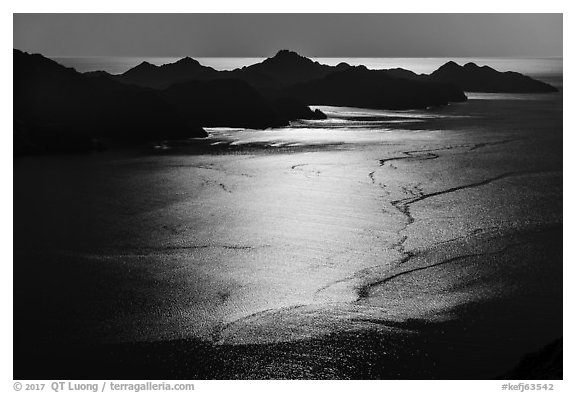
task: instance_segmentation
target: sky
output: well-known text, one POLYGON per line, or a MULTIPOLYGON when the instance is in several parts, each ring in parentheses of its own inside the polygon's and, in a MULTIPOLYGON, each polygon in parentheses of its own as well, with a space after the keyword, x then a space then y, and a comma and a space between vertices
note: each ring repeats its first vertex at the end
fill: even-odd
POLYGON ((562 57, 562 14, 14 14, 14 48, 53 57, 77 56, 240 57, 270 57, 280 49, 290 49, 309 57, 562 57))

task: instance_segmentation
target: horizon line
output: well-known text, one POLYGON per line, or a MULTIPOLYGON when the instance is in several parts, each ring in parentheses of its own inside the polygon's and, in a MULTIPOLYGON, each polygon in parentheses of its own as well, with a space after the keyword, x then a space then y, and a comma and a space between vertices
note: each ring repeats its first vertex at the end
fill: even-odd
MULTIPOLYGON (((431 59, 450 58, 465 59, 469 58, 492 59, 563 59, 563 56, 306 56, 300 55, 310 59, 316 59, 320 58, 324 59, 333 58, 337 59, 342 58, 368 59, 372 58, 376 59, 381 58, 393 58, 397 59, 401 58, 412 59, 431 59)), ((49 55, 38 52, 27 52, 34 54, 40 54, 49 58, 108 58, 112 57, 129 58, 168 58, 173 59, 178 58, 180 59, 188 57, 193 58, 233 58, 246 59, 248 58, 263 59, 271 58, 266 56, 221 56, 183 55, 171 56, 149 55, 49 55)))

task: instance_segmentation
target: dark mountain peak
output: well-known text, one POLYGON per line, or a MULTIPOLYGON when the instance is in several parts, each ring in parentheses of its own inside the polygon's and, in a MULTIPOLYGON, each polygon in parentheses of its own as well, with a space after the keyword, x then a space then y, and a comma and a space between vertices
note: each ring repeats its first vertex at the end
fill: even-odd
POLYGON ((16 61, 22 60, 22 59, 27 62, 38 62, 51 63, 55 63, 54 61, 39 54, 33 54, 23 51, 17 49, 13 49, 13 54, 15 62, 16 61))
POLYGON ((261 77, 266 78, 274 82, 277 86, 284 85, 284 86, 311 80, 322 77, 331 72, 335 71, 335 67, 324 65, 300 55, 296 52, 284 49, 277 52, 275 56, 266 59, 260 63, 249 66, 241 70, 251 77, 258 75, 261 77))
POLYGON ((343 75, 352 76, 357 76, 366 75, 372 73, 373 70, 369 70, 366 66, 362 65, 357 65, 359 66, 350 66, 337 71, 339 71, 340 72, 335 72, 328 75, 328 77, 332 77, 333 76, 337 78, 343 75))
POLYGON ((468 62, 462 67, 466 70, 470 70, 485 69, 483 70, 491 69, 491 68, 485 65, 481 67, 476 64, 472 62, 468 62))
POLYGON ((284 49, 279 51, 274 57, 266 59, 264 63, 280 65, 285 65, 290 66, 303 64, 307 65, 312 64, 318 64, 307 57, 302 56, 295 52, 288 50, 284 49))
POLYGON ((158 66, 149 63, 145 61, 121 75, 117 79, 118 81, 143 87, 160 88, 165 88, 175 83, 197 79, 205 79, 215 77, 217 71, 210 67, 204 66, 194 59, 188 56, 178 60, 173 63, 169 63, 158 66))
POLYGON ((32 62, 39 63, 52 63, 56 64, 54 61, 40 54, 35 54, 27 52, 17 49, 13 49, 13 53, 14 61, 18 61, 23 60, 32 63, 32 62))
POLYGON ((446 71, 451 71, 461 69, 459 68, 463 68, 455 62, 453 61, 448 61, 448 62, 438 68, 437 71, 443 70, 446 71))
POLYGON ((298 59, 305 58, 297 53, 297 52, 286 49, 281 49, 283 50, 279 50, 273 58, 282 59, 298 59))
POLYGON ((161 68, 157 66, 146 61, 144 61, 132 68, 131 68, 122 74, 121 75, 129 77, 134 77, 144 75, 148 75, 152 73, 156 70, 161 68))
POLYGON ((379 70, 369 70, 366 66, 362 65, 357 66, 351 66, 328 74, 323 80, 330 81, 336 83, 347 82, 354 83, 369 83, 377 79, 381 81, 391 79, 387 74, 383 73, 379 70))
POLYGON ((399 67, 395 68, 388 69, 382 70, 379 71, 389 76, 395 78, 407 79, 414 80, 422 80, 422 81, 428 76, 424 75, 419 75, 415 73, 414 72, 403 68, 397 68, 399 67))
POLYGON ((66 67, 60 64, 55 61, 40 54, 34 54, 15 49, 14 48, 13 53, 14 74, 29 71, 33 69, 36 73, 44 75, 55 75, 59 77, 63 75, 76 77, 80 74, 72 68, 66 67))
POLYGON ((459 87, 465 91, 484 92, 533 93, 544 93, 558 91, 555 87, 545 83, 516 72, 501 72, 486 65, 480 66, 472 62, 467 63, 462 67, 453 62, 448 62, 429 75, 429 80, 452 84, 459 87))
POLYGON ((185 57, 179 60, 172 64, 191 66, 189 65, 199 66, 201 65, 198 61, 188 56, 185 57))
POLYGON ((135 70, 143 71, 146 70, 152 70, 157 68, 159 67, 155 65, 148 62, 149 61, 144 61, 139 64, 126 72, 129 72, 135 70))

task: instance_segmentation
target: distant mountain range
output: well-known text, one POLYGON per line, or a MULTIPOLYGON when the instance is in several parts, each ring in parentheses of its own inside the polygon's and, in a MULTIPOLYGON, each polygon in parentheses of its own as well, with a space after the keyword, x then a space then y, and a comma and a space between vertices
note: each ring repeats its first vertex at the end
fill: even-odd
MULTIPOLYGON (((471 63, 461 66, 452 61, 445 64, 430 74, 417 74, 409 70, 400 68, 381 70, 367 70, 364 66, 354 67, 342 62, 336 66, 330 66, 318 63, 289 50, 281 50, 273 57, 256 64, 229 71, 218 71, 210 67, 204 66, 189 57, 184 58, 174 63, 157 66, 144 62, 120 75, 106 75, 121 82, 159 89, 184 81, 195 80, 236 79, 245 81, 260 91, 270 94, 277 90, 298 84, 302 85, 325 77, 331 74, 357 68, 364 71, 363 78, 373 78, 376 82, 385 75, 397 79, 408 79, 423 82, 432 82, 450 84, 464 91, 474 92, 527 93, 544 93, 558 91, 555 87, 516 72, 500 72, 488 66, 481 66, 471 63)), ((102 70, 86 74, 103 74, 102 70)))
POLYGON ((544 93, 557 92, 558 89, 546 83, 531 78, 522 74, 510 71, 506 72, 500 72, 488 66, 479 66, 471 62, 461 66, 452 61, 450 61, 436 70, 428 76, 428 80, 446 83, 451 83, 466 91, 475 92, 506 93, 544 93))
POLYGON ((82 74, 37 54, 33 55, 14 49, 14 92, 15 152, 23 152, 90 149, 95 140, 110 139, 126 141, 196 137, 207 136, 202 127, 225 126, 263 129, 288 125, 292 119, 325 119, 323 112, 311 110, 307 105, 328 105, 386 109, 415 109, 466 101, 464 91, 541 93, 557 91, 554 87, 515 72, 500 72, 486 66, 480 67, 472 63, 462 66, 450 61, 429 75, 417 74, 405 69, 370 70, 363 66, 351 66, 345 63, 334 66, 324 65, 290 51, 281 50, 273 57, 256 64, 230 71, 219 71, 186 57, 174 63, 158 66, 144 62, 120 75, 112 75, 103 71, 90 72, 82 74))
POLYGON ((174 63, 158 66, 144 62, 119 75, 111 75, 102 71, 88 72, 87 75, 101 75, 105 74, 112 78, 122 82, 158 89, 166 88, 176 83, 195 80, 234 79, 243 80, 259 90, 266 89, 277 89, 295 84, 309 81, 323 77, 335 71, 341 70, 351 67, 347 64, 343 63, 335 67, 321 64, 287 50, 281 50, 273 57, 256 64, 229 71, 218 71, 210 67, 204 66, 197 61, 188 57, 179 60, 174 63))

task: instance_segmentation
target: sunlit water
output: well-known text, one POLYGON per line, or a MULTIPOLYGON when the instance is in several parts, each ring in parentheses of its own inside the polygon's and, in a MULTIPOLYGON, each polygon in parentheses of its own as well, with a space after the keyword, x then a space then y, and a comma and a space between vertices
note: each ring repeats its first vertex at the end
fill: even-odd
MULTIPOLYGON (((328 120, 294 122, 288 127, 266 130, 209 128, 208 147, 200 153, 179 144, 160 151, 98 153, 90 156, 25 158, 15 162, 15 259, 51 278, 37 283, 46 302, 62 306, 60 318, 47 317, 35 322, 42 325, 48 340, 107 341, 151 341, 194 336, 217 342, 242 343, 294 340, 343 330, 366 329, 366 323, 355 322, 359 317, 377 319, 438 318, 454 308, 490 295, 488 291, 474 287, 451 296, 433 291, 439 284, 456 286, 455 274, 433 278, 429 287, 403 292, 401 300, 378 288, 360 300, 361 289, 382 278, 406 256, 405 250, 420 251, 476 233, 504 232, 561 221, 557 179, 535 177, 499 183, 427 200, 411 208, 413 223, 392 202, 424 192, 433 193, 480 181, 503 173, 559 166, 561 139, 562 94, 545 95, 470 94, 468 102, 425 110, 395 111, 321 107, 328 120), (418 151, 424 159, 383 162, 418 151)), ((111 63, 100 60, 85 68, 109 69, 111 63)), ((444 60, 429 60, 419 72, 444 60)), ((377 63, 389 68, 391 58, 377 63)))

